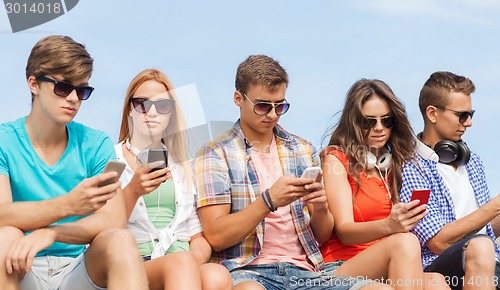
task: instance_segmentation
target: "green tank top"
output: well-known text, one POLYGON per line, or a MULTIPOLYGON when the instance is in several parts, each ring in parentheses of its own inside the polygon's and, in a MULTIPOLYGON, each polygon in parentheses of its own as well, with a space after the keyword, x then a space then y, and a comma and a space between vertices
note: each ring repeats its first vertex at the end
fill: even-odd
MULTIPOLYGON (((146 207, 148 218, 157 229, 163 229, 173 220, 176 211, 175 202, 175 186, 173 180, 168 180, 163 183, 155 190, 149 194, 144 195, 143 197, 146 207)), ((181 251, 189 251, 189 242, 185 241, 176 241, 168 248, 165 254, 181 251)), ((152 242, 138 244, 141 255, 146 256, 150 256, 154 248, 152 242)), ((158 240, 154 241, 158 243, 158 240)))

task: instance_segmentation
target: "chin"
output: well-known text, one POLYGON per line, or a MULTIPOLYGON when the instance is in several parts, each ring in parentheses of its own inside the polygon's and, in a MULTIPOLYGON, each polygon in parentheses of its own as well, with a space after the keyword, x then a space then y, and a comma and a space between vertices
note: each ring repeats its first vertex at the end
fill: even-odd
POLYGON ((375 143, 369 144, 367 145, 373 148, 380 149, 384 147, 387 142, 377 142, 375 143))

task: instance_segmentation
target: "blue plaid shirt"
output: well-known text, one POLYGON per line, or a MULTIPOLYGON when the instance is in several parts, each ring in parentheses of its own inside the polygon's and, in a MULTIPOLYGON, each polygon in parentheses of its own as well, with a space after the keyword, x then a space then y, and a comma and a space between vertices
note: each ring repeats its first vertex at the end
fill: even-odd
MULTIPOLYGON (((437 170, 438 156, 433 150, 418 140, 417 145, 416 161, 406 163, 403 168, 403 172, 402 189, 400 195, 401 201, 406 203, 410 201, 411 195, 413 189, 426 188, 432 189, 427 207, 428 214, 411 230, 419 239, 422 249, 422 261, 424 269, 439 255, 434 254, 425 244, 440 231, 446 223, 450 223, 456 220, 453 201, 449 191, 442 177, 437 170)), ((484 167, 478 155, 471 153, 470 161, 465 165, 479 208, 491 200, 486 181, 484 167)), ((495 241, 495 236, 490 223, 486 225, 486 233, 495 241)), ((498 246, 496 246, 497 257, 500 253, 498 246)))
MULTIPOLYGON (((231 204, 231 214, 242 210, 257 199, 261 193, 258 177, 251 156, 252 147, 244 136, 238 121, 237 121, 233 128, 201 148, 195 161, 194 168, 196 175, 198 194, 198 208, 211 205, 224 204, 231 204)), ((303 139, 289 133, 277 124, 274 129, 278 152, 284 175, 291 174, 299 177, 308 166, 319 166, 319 157, 313 145, 303 139)), ((230 270, 243 267, 259 256, 264 237, 265 223, 263 219, 258 226, 242 242, 221 251, 213 253, 211 261, 221 263, 230 270)), ((294 227, 308 258, 317 271, 324 270, 324 262, 311 228, 309 225, 310 217, 304 202, 297 200, 291 204, 291 212, 294 227)))

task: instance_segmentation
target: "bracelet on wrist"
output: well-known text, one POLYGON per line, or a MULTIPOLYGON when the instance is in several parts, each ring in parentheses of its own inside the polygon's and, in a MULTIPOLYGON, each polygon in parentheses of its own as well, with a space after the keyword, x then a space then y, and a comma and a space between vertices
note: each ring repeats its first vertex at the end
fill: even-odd
POLYGON ((262 191, 261 196, 265 204, 268 209, 271 209, 271 207, 268 201, 267 200, 267 199, 264 192, 263 193, 262 191))
POLYGON ((270 194, 269 189, 266 189, 264 192, 267 198, 267 200, 269 204, 269 209, 272 211, 270 212, 275 212, 277 209, 273 204, 270 194))

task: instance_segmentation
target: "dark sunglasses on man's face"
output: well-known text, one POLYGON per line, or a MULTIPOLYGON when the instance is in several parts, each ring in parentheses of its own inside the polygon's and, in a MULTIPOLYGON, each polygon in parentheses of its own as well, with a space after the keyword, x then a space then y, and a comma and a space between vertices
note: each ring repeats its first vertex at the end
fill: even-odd
POLYGON ((151 109, 152 105, 154 105, 156 109, 157 112, 161 114, 168 114, 171 112, 175 105, 175 101, 171 99, 164 99, 153 101, 148 99, 142 98, 131 98, 131 102, 135 110, 140 113, 147 113, 151 109))
POLYGON ((278 103, 277 104, 269 102, 259 102, 253 103, 246 94, 247 93, 241 92, 244 97, 252 104, 253 104, 253 112, 257 115, 261 116, 266 115, 271 112, 272 109, 274 108, 277 115, 282 115, 286 113, 290 107, 290 103, 289 103, 285 100, 284 102, 278 103))
POLYGON ((57 81, 44 76, 38 76, 37 81, 50 82, 54 84, 54 92, 57 96, 66 97, 71 94, 71 92, 75 89, 78 99, 83 100, 87 100, 90 96, 94 89, 93 87, 87 86, 75 86, 69 83, 61 81, 57 81))
POLYGON ((468 120, 469 116, 472 119, 475 112, 475 110, 467 111, 458 111, 450 109, 444 108, 445 107, 435 106, 438 108, 442 110, 445 110, 453 112, 458 116, 459 123, 463 124, 464 123, 468 120))
POLYGON ((380 119, 382 126, 389 129, 394 126, 396 122, 396 118, 393 116, 384 116, 386 117, 377 118, 369 117, 365 117, 365 119, 363 123, 363 128, 367 130, 368 130, 374 127, 377 123, 379 119, 380 119))

